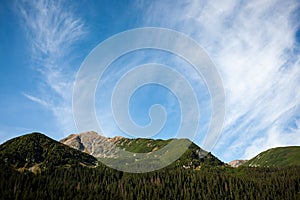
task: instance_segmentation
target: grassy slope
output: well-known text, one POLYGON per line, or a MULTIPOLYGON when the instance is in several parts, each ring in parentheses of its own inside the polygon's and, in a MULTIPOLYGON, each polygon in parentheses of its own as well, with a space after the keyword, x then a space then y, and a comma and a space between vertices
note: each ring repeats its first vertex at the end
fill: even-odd
POLYGON ((278 167, 289 166, 300 166, 300 147, 298 146, 291 146, 289 147, 283 147, 273 148, 263 152, 259 154, 244 164, 244 166, 274 166, 278 167))
MULTIPOLYGON (((158 162, 168 162, 168 158, 174 155, 178 155, 178 151, 183 151, 182 155, 177 161, 172 164, 175 166, 184 166, 182 165, 188 166, 192 168, 195 168, 201 165, 206 165, 217 166, 225 164, 210 153, 203 150, 195 144, 190 142, 189 140, 185 139, 175 139, 175 143, 172 144, 175 146, 167 147, 167 151, 161 154, 162 157, 157 157, 152 159, 152 163, 158 162), (199 152, 201 152, 203 156, 199 157, 199 152), (188 147, 187 149, 187 144, 190 144, 188 147)), ((160 149, 164 147, 172 141, 172 139, 166 140, 156 139, 158 140, 152 139, 145 139, 143 138, 133 139, 124 138, 117 142, 117 146, 127 151, 135 153, 147 153, 151 152, 153 153, 160 149)), ((125 162, 138 164, 138 162, 134 162, 129 159, 129 160, 125 162)), ((151 162, 148 158, 147 162, 151 163, 151 162)), ((142 159, 140 162, 144 162, 142 159)), ((151 158, 151 153, 149 155, 151 158)))

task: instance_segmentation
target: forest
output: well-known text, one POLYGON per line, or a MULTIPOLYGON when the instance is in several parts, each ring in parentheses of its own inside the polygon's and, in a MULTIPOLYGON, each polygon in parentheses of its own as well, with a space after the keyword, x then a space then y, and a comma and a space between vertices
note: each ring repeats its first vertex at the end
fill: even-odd
POLYGON ((2 163, 0 175, 0 198, 3 199, 246 199, 281 199, 300 199, 300 167, 266 168, 255 168, 245 167, 233 168, 225 166, 204 166, 198 170, 180 168, 171 166, 154 172, 138 174, 128 173, 117 171, 107 167, 100 163, 97 167, 87 167, 80 165, 67 166, 63 167, 51 166, 37 174, 28 171, 20 172, 7 165, 2 163))

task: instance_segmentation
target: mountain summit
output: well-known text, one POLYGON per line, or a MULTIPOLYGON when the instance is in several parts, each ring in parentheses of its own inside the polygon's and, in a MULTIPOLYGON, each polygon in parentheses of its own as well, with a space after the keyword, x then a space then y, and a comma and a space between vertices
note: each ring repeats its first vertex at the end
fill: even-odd
POLYGON ((102 136, 97 133, 93 131, 88 131, 90 132, 86 132, 78 134, 72 134, 61 140, 60 141, 60 142, 73 148, 89 154, 97 158, 114 157, 114 152, 110 151, 114 145, 114 143, 118 142, 122 137, 109 138, 102 136))

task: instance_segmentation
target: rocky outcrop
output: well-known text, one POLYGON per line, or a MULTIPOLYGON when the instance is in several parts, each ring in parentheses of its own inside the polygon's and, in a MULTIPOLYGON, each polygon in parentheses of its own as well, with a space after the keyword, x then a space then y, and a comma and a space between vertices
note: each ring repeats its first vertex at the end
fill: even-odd
POLYGON ((109 138, 102 136, 97 133, 93 131, 88 131, 90 132, 86 132, 78 134, 72 134, 65 138, 61 140, 60 141, 60 142, 73 148, 82 151, 91 155, 97 158, 110 157, 115 157, 116 155, 117 148, 115 148, 115 143, 116 143, 121 139, 124 137, 117 136, 119 137, 109 138))
POLYGON ((235 160, 228 163, 228 165, 232 167, 240 167, 238 166, 242 165, 248 161, 249 160, 235 160))

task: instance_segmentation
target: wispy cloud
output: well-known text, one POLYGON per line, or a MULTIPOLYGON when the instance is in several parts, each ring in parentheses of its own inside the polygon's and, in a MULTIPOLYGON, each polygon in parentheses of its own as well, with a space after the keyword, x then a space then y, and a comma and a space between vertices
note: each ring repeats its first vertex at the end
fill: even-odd
POLYGON ((74 13, 74 9, 68 4, 62 1, 40 0, 35 1, 16 1, 16 7, 28 38, 33 64, 33 69, 39 72, 43 81, 38 87, 39 91, 28 91, 24 92, 24 96, 31 100, 44 106, 48 109, 52 111, 58 122, 60 128, 63 133, 68 133, 74 130, 71 107, 72 103, 72 89, 74 77, 74 73, 71 65, 73 52, 72 47, 86 34, 84 22, 74 13))
POLYGON ((41 99, 31 95, 24 93, 23 94, 24 96, 32 101, 37 103, 47 108, 51 108, 51 105, 45 101, 41 99))
POLYGON ((299 62, 299 56, 293 53, 296 43, 295 34, 299 25, 294 15, 295 10, 299 7, 299 2, 294 0, 284 1, 268 1, 256 0, 247 2, 235 0, 227 1, 223 3, 219 1, 205 1, 191 0, 175 4, 175 3, 156 1, 145 13, 143 23, 147 25, 158 25, 176 29, 190 35, 204 47, 215 63, 222 77, 226 94, 226 106, 227 114, 223 133, 214 151, 226 161, 239 157, 249 158, 269 147, 300 144, 300 133, 299 126, 294 126, 292 131, 288 131, 290 122, 299 119, 300 95, 298 88, 300 79, 299 62))

